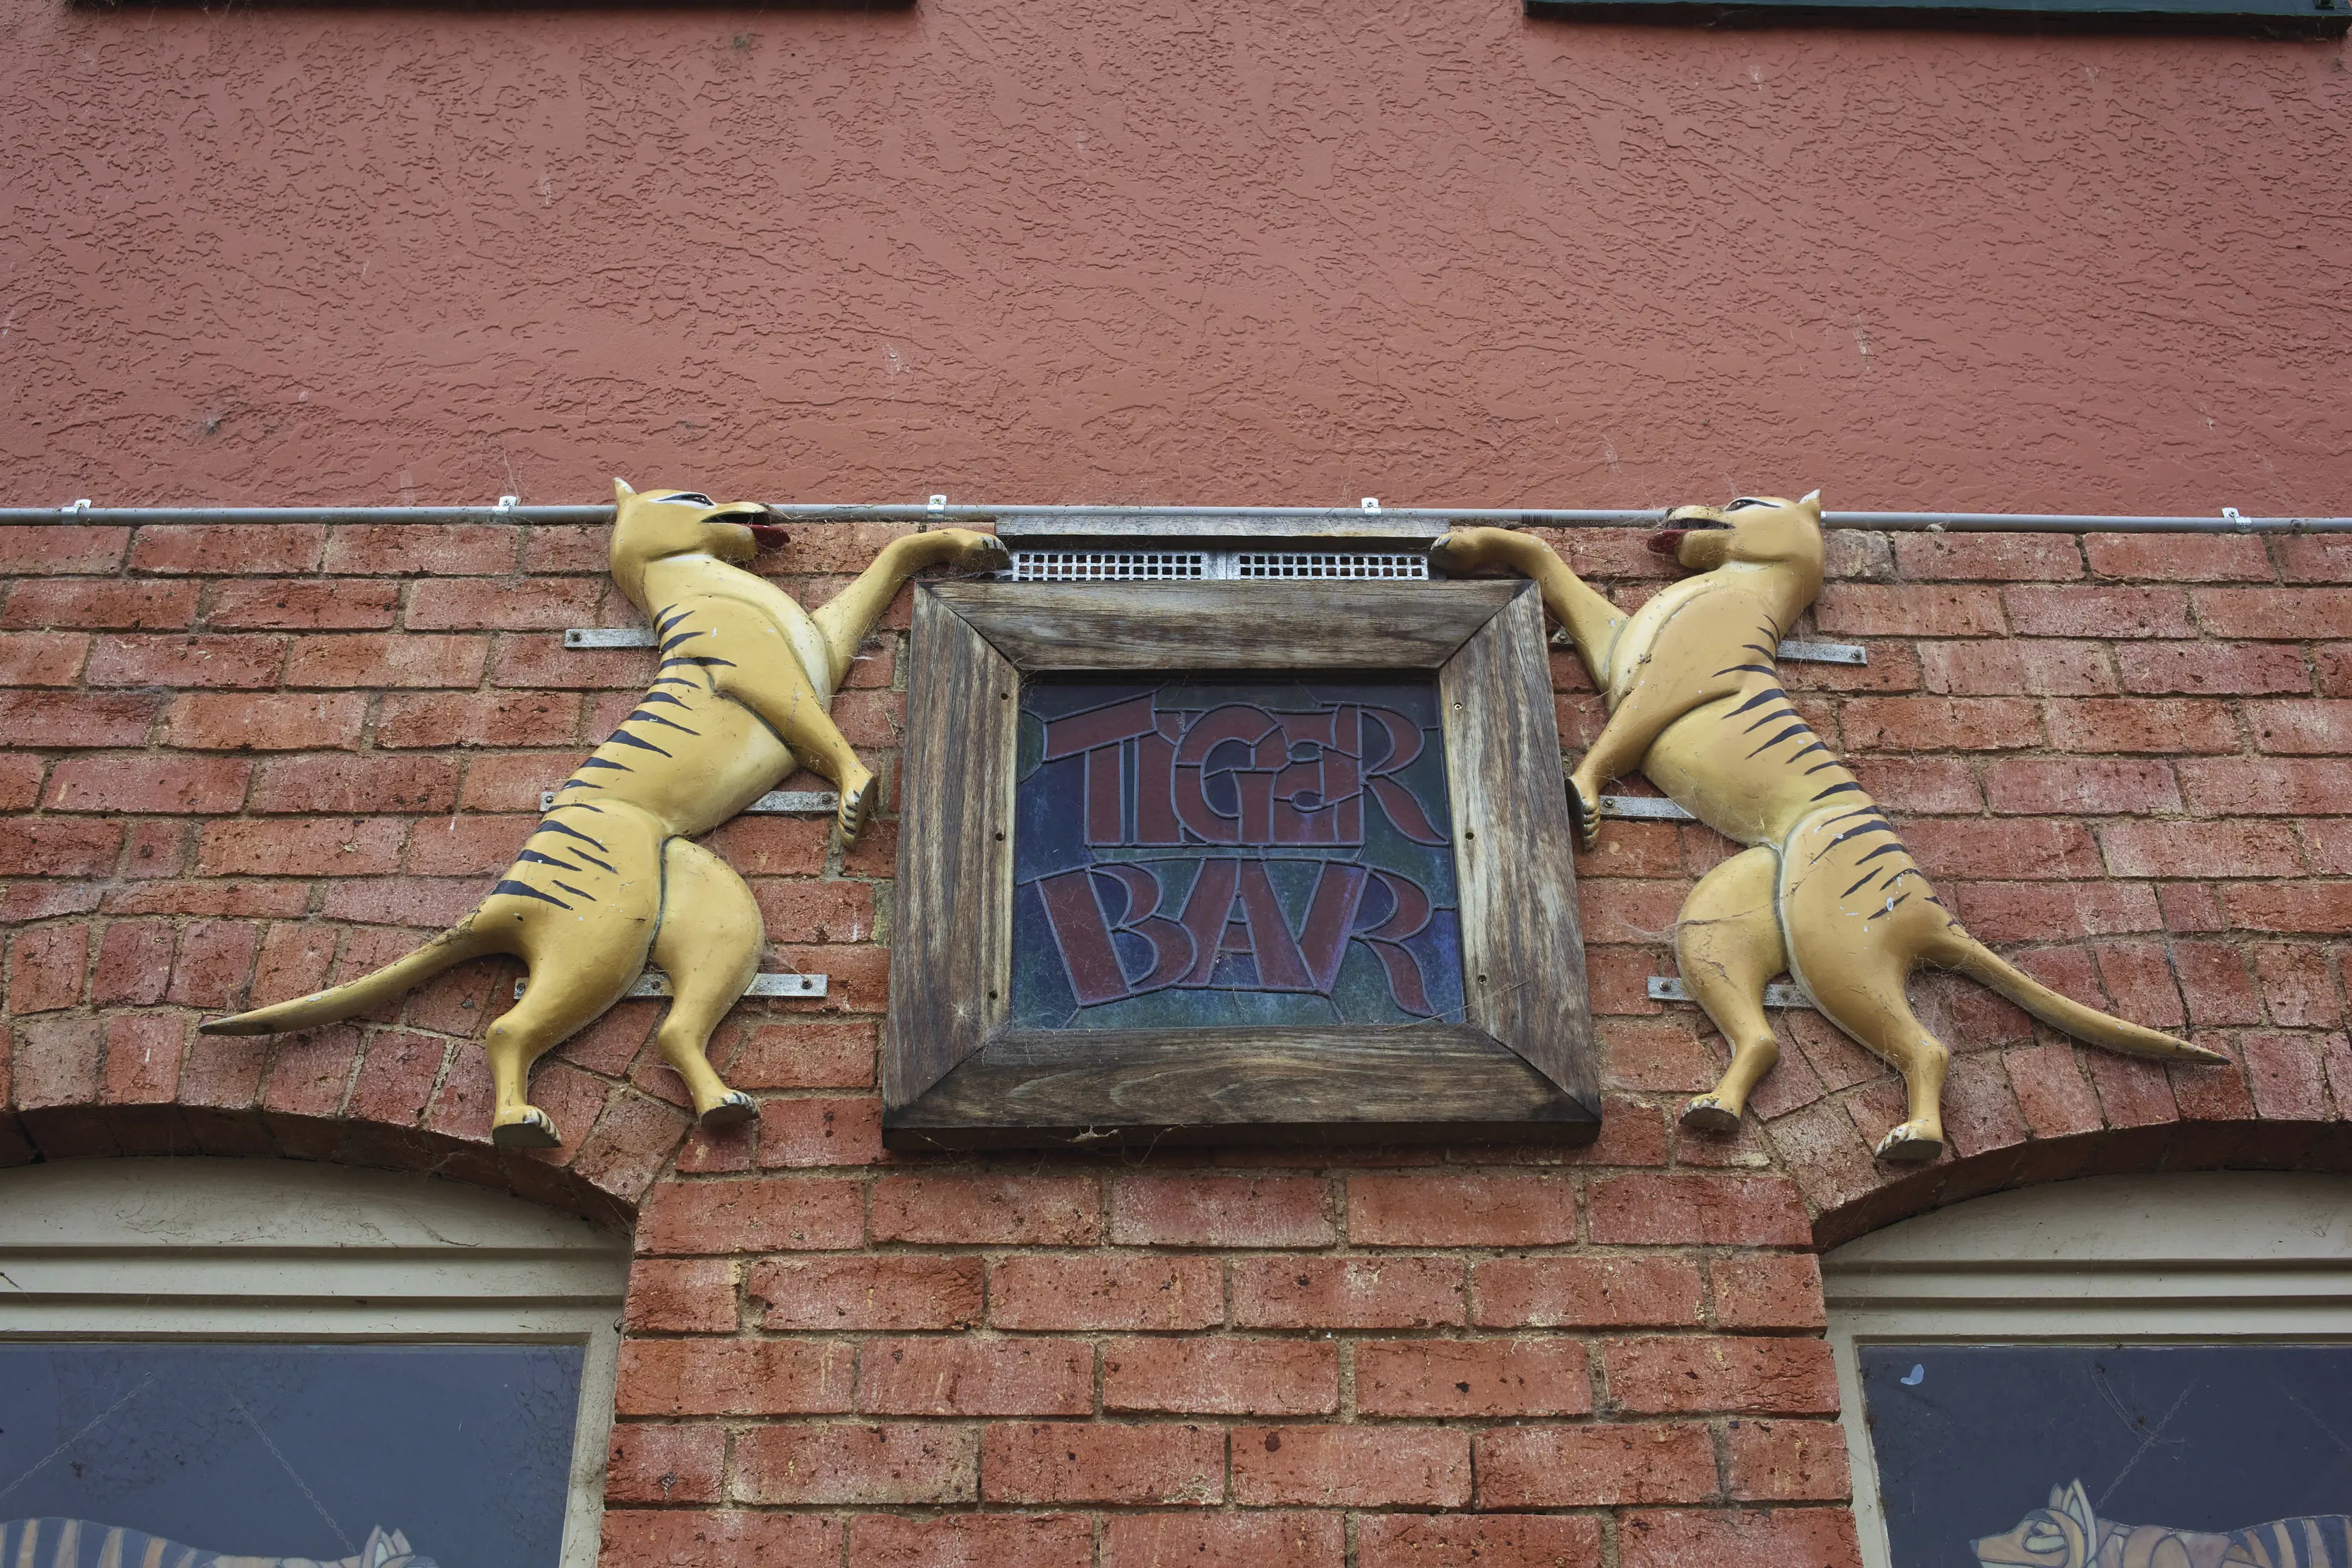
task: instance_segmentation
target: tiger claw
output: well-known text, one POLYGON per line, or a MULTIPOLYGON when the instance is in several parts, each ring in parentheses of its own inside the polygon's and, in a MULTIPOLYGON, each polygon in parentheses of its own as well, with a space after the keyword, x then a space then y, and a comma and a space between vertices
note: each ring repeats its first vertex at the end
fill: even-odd
POLYGON ((1897 1163, 1923 1163, 1936 1158, 1942 1152, 1943 1143, 1939 1131, 1930 1131, 1920 1123, 1914 1121, 1901 1124, 1891 1130, 1877 1145, 1874 1152, 1877 1157, 1897 1163))
POLYGON ((561 1138, 550 1116, 538 1107, 526 1104, 510 1111, 499 1113, 494 1122, 491 1137, 494 1145, 507 1148, 541 1149, 561 1146, 561 1138))
POLYGON ((1680 1114, 1680 1126, 1690 1132, 1712 1134, 1732 1134, 1738 1132, 1740 1122, 1739 1113, 1723 1105, 1715 1094, 1707 1094, 1695 1098, 1686 1103, 1680 1114))
POLYGON ((873 810, 878 789, 878 779, 866 772, 859 781, 845 780, 839 795, 837 820, 845 841, 854 841, 873 810))
POLYGON ((1570 777, 1566 785, 1569 800, 1577 820, 1580 846, 1589 852, 1596 848, 1601 821, 1597 799, 1589 802, 1574 778, 1570 777))
POLYGON ((723 1098, 698 1113, 698 1119, 703 1126, 719 1127, 736 1125, 753 1119, 758 1113, 757 1103, 747 1093, 730 1090, 723 1098))

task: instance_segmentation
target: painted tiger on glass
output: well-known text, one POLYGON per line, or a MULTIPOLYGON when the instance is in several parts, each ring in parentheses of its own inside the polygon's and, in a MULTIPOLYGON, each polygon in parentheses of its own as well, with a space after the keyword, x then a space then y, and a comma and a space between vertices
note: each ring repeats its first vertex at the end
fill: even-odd
POLYGON ((80 1520, 51 1517, 0 1522, 0 1568, 437 1568, 433 1559, 415 1553, 403 1532, 375 1528, 357 1554, 335 1560, 231 1555, 186 1546, 127 1528, 80 1520))
POLYGON ((1972 1547, 1982 1568, 2352 1568, 2352 1517, 2339 1514, 2283 1520, 2225 1532, 2193 1531, 2158 1525, 2132 1526, 2099 1521, 2078 1479, 2067 1487, 2053 1487, 2047 1508, 2035 1510, 2009 1532, 1975 1541, 1972 1547))

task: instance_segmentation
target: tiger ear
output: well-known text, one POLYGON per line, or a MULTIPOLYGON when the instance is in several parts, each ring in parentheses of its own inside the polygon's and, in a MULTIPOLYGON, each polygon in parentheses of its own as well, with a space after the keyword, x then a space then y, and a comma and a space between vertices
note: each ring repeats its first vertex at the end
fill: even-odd
POLYGON ((614 493, 616 504, 626 500, 635 494, 632 487, 624 480, 616 476, 614 480, 614 493))
POLYGON ((2061 1508, 2065 1499, 2065 1488, 2062 1485, 2053 1484, 2050 1490, 2047 1506, 2053 1511, 2061 1508))
POLYGON ((2068 1490, 2063 1500, 2063 1510, 2083 1530, 2093 1552, 2098 1547, 2098 1531, 2095 1511, 2080 1482, 2077 1479, 2068 1490))
POLYGON ((1816 488, 1801 498, 1799 503, 1800 507, 1809 511, 1817 525, 1821 522, 1822 511, 1820 488, 1816 488))

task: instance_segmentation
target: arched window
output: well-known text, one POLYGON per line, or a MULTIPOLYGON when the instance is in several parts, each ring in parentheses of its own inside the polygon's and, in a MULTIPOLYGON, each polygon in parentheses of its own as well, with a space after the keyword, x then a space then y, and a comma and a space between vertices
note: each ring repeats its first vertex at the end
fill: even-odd
POLYGON ((1866 1236, 1827 1255, 1823 1270, 1864 1560, 1874 1568, 1968 1568, 1975 1563, 2072 1568, 2107 1563, 2335 1568, 2352 1560, 2352 1178, 2319 1176, 2217 1173, 2091 1178, 1975 1199, 1866 1236))
POLYGON ((0 1564, 72 1568, 240 1568, 314 1563, 367 1568, 593 1568, 627 1248, 625 1240, 512 1198, 431 1178, 275 1160, 140 1158, 64 1162, 0 1172, 0 1564))

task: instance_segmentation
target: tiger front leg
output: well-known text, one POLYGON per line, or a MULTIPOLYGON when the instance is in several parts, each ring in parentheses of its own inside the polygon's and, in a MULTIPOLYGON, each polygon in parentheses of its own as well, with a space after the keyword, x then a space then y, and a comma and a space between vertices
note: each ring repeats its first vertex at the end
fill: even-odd
POLYGON ((1583 848, 1591 852, 1598 843, 1601 798, 1609 782, 1637 769, 1659 734, 1691 706, 1670 694, 1636 686, 1611 715, 1607 724, 1570 774, 1567 785, 1583 848))
POLYGON ((1735 669, 1707 670, 1720 655, 1708 646, 1709 638, 1684 634, 1682 626, 1671 621, 1661 632, 1652 653, 1635 666, 1631 679, 1623 684, 1601 731, 1570 776, 1568 785, 1579 819, 1583 846, 1589 851, 1597 844, 1601 791, 1614 779, 1639 769, 1657 738, 1671 725, 1704 705, 1740 691, 1740 672, 1735 669))
POLYGON ((827 647, 834 688, 844 683, 857 651, 906 581, 918 571, 935 565, 971 571, 1001 570, 1010 565, 1009 553, 993 536, 960 528, 943 528, 895 538, 883 548, 867 569, 824 606, 810 613, 827 647))

